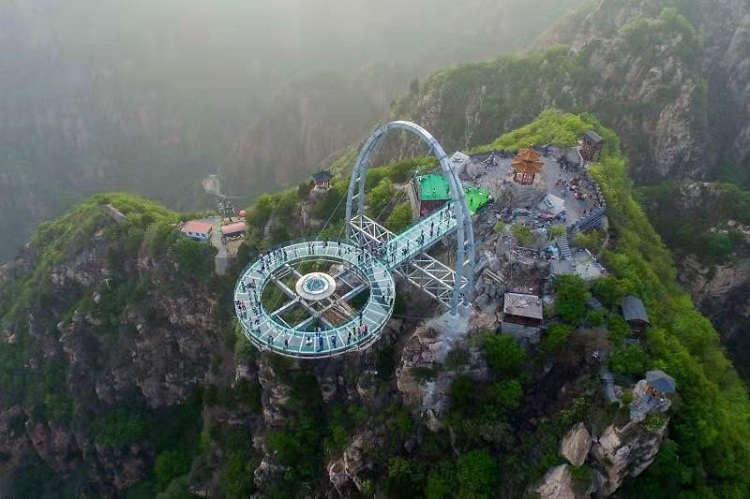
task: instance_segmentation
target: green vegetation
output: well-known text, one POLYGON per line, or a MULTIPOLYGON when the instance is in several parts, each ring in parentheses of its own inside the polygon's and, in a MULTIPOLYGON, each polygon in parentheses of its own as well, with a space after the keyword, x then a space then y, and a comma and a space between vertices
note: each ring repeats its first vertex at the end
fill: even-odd
POLYGON ((745 225, 750 225, 750 193, 730 184, 688 184, 684 185, 672 182, 665 182, 660 184, 641 188, 638 193, 654 226, 669 247, 679 256, 694 254, 703 262, 710 264, 721 264, 731 260, 739 248, 746 246, 745 239, 738 229, 727 224, 729 220, 733 220, 745 225), (670 209, 676 202, 679 209, 670 209))
POLYGON ((541 349, 544 354, 548 356, 553 356, 560 351, 569 338, 572 331, 570 326, 563 324, 551 324, 545 336, 542 338, 541 349))
POLYGON ((144 439, 147 434, 147 427, 142 417, 139 413, 129 409, 124 408, 120 408, 102 418, 96 420, 92 423, 93 435, 95 441, 103 445, 115 446, 117 447, 137 442, 144 439))
POLYGON ((483 338, 483 345, 485 356, 489 365, 497 375, 508 375, 516 373, 524 359, 524 350, 513 338, 509 336, 488 335, 483 338))
POLYGON ((519 245, 523 247, 532 247, 536 240, 536 236, 532 229, 529 226, 520 224, 515 224, 511 226, 511 231, 513 235, 517 240, 519 245))
POLYGON ((555 312, 568 324, 575 326, 581 323, 586 312, 586 304, 589 296, 585 285, 582 279, 575 275, 559 275, 555 280, 555 312))
MULTIPOLYGON (((589 115, 571 115, 546 111, 534 123, 498 140, 492 147, 514 148, 530 143, 547 143, 566 136, 577 136, 588 129, 595 129, 606 141, 599 163, 592 167, 592 174, 599 183, 607 201, 607 212, 615 245, 613 250, 602 250, 603 263, 622 284, 623 289, 633 292, 643 299, 653 325, 647 332, 646 346, 652 362, 646 368, 658 365, 675 378, 682 403, 670 422, 670 432, 679 460, 657 460, 640 478, 629 485, 628 494, 646 497, 658 490, 689 491, 702 497, 723 496, 740 497, 750 495, 750 477, 739 463, 750 462, 750 407, 747 391, 723 353, 716 331, 694 308, 689 298, 677 285, 672 257, 650 224, 643 210, 634 199, 632 187, 626 175, 626 161, 619 150, 619 142, 615 134, 604 128, 589 115)), ((569 320, 579 320, 584 294, 579 288, 580 295, 568 297, 574 303, 564 305, 569 320)), ((609 290, 606 294, 611 304, 619 293, 609 290)), ((625 363, 627 368, 641 368, 625 363)))
POLYGON ((392 212, 385 223, 385 227, 392 231, 397 233, 405 229, 412 224, 412 218, 413 218, 411 205, 407 202, 398 205, 392 212))
MULTIPOLYGON (((201 265, 202 245, 186 244, 174 234, 177 215, 127 198, 109 197, 128 211, 128 220, 116 225, 100 215, 99 202, 94 202, 74 220, 43 228, 34 247, 46 269, 0 291, 0 311, 4 321, 17 320, 18 341, 0 350, 0 384, 5 401, 35 405, 33 418, 69 421, 89 431, 95 443, 119 448, 138 442, 154 454, 154 467, 148 480, 131 489, 130 495, 162 493, 165 498, 183 496, 193 484, 218 479, 223 497, 246 497, 259 492, 267 497, 304 495, 319 485, 327 459, 339 456, 357 430, 372 429, 375 446, 367 451, 374 464, 364 488, 391 497, 493 497, 499 491, 516 498, 551 466, 559 463, 559 440, 576 422, 610 422, 614 416, 584 392, 555 400, 548 408, 523 400, 543 400, 546 395, 535 370, 551 359, 571 355, 571 343, 587 341, 580 324, 606 324, 614 350, 610 358, 613 371, 635 377, 656 366, 676 377, 678 392, 663 455, 629 488, 632 496, 655 497, 662 486, 676 495, 693 492, 699 497, 748 495, 750 484, 743 465, 750 460, 749 405, 745 389, 723 355, 714 330, 696 311, 675 282, 672 260, 632 196, 616 137, 588 115, 573 116, 548 111, 537 122, 497 141, 506 149, 529 143, 529 136, 544 143, 594 129, 608 141, 600 162, 593 170, 607 197, 612 240, 600 256, 613 275, 596 280, 589 290, 579 278, 562 275, 555 280, 555 312, 563 322, 550 325, 538 352, 524 349, 511 337, 484 332, 448 355, 443 366, 412 369, 411 374, 424 383, 444 374, 452 376, 447 414, 441 414, 449 429, 433 434, 396 402, 376 408, 390 388, 398 362, 394 347, 381 348, 367 359, 378 401, 368 406, 353 405, 343 393, 324 403, 313 365, 297 365, 277 356, 265 357, 277 381, 288 386, 283 424, 270 431, 265 442, 285 469, 282 479, 258 492, 252 474, 260 460, 251 443, 255 430, 218 421, 203 421, 203 414, 224 413, 255 421, 263 408, 260 386, 248 380, 229 387, 215 380, 180 406, 151 410, 137 397, 120 407, 105 407, 65 388, 66 363, 47 361, 33 376, 8 366, 22 366, 29 355, 41 355, 29 332, 24 307, 51 307, 69 322, 75 310, 102 322, 91 330, 99 355, 90 368, 95 374, 134 338, 133 327, 122 319, 138 306, 147 311, 150 325, 168 321, 153 304, 154 290, 181 297, 185 280, 201 287, 209 271, 201 265), (101 287, 105 298, 98 306, 87 293, 50 298, 50 271, 86 245, 65 231, 77 231, 75 221, 89 228, 79 238, 99 232, 111 245, 109 260, 116 271, 108 288, 101 287), (625 343, 629 328, 616 311, 622 296, 630 292, 642 297, 653 323, 643 346, 625 343), (129 271, 140 256, 149 256, 155 269, 152 282, 129 271), (480 382, 467 365, 478 350, 490 370, 480 382), (589 292, 598 298, 608 311, 595 313, 586 308, 589 292), (17 295, 25 299, 21 306, 9 298, 17 295)), ((301 191, 297 189, 260 199, 250 210, 252 234, 262 234, 269 223, 272 235, 248 242, 245 258, 279 237, 296 234, 294 213, 301 191)), ((378 207, 392 224, 405 215, 408 205, 392 203, 398 180, 405 181, 413 164, 402 162, 368 172, 370 209, 378 207)), ((237 339, 234 321, 217 312, 227 351, 254 367, 263 355, 237 339)), ((341 231, 340 203, 347 181, 340 178, 311 208, 331 217, 333 233, 341 231)), ((51 313, 36 329, 56 341, 57 321, 51 313)), ((202 368, 220 374, 223 360, 216 356, 202 368)), ((577 481, 587 482, 592 470, 585 467, 572 471, 577 481)), ((21 491, 40 470, 32 467, 22 476, 21 491)), ((218 295, 231 293, 231 284, 217 279, 218 295)), ((22 431, 26 417, 12 421, 13 431, 22 431)), ((646 427, 652 431, 665 421, 649 420, 646 427)), ((355 376, 346 365, 344 378, 349 384, 355 376)), ((278 298, 269 293, 264 302, 278 298)))

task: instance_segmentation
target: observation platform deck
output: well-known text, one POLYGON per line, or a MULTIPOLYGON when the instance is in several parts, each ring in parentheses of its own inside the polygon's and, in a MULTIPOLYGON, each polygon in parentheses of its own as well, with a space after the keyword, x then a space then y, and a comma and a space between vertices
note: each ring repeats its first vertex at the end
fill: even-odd
POLYGON ((234 291, 235 309, 245 335, 256 347, 291 357, 302 358, 327 357, 366 347, 378 339, 392 313, 395 294, 395 283, 391 272, 383 263, 357 247, 344 243, 325 241, 310 241, 293 243, 263 255, 245 269, 237 283, 234 291), (349 317, 343 324, 333 325, 325 319, 326 312, 336 309, 342 297, 335 294, 325 301, 322 308, 314 308, 278 278, 278 273, 292 270, 291 264, 305 261, 323 261, 342 267, 336 277, 346 279, 347 274, 354 274, 369 287, 370 293, 366 303, 359 313, 349 317), (262 291, 272 280, 290 300, 287 304, 276 310, 267 310, 262 301, 262 291), (311 318, 295 326, 288 325, 281 317, 282 311, 294 305, 299 305, 310 311, 311 318), (311 329, 315 318, 326 327, 311 329))
POLYGON ((390 270, 392 270, 427 250, 441 239, 453 233, 457 227, 456 217, 453 213, 451 203, 446 203, 443 207, 416 222, 404 231, 397 234, 390 231, 366 216, 355 216, 349 224, 355 229, 355 237, 360 246, 368 247, 375 257, 390 270))

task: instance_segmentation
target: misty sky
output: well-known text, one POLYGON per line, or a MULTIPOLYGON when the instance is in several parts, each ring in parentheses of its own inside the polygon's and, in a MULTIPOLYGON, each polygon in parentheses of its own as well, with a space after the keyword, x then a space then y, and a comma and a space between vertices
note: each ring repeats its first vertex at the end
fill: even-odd
POLYGON ((424 0, 78 0, 0 0, 0 210, 5 210, 0 230, 13 230, 13 240, 0 243, 0 260, 26 239, 32 226, 93 193, 105 190, 127 190, 151 197, 176 209, 207 208, 182 194, 205 176, 232 165, 248 179, 265 178, 259 184, 242 187, 250 196, 304 178, 317 162, 354 141, 387 114, 389 103, 407 90, 409 81, 455 63, 488 59, 519 50, 579 0, 424 0), (295 117, 283 118, 304 103, 312 106, 316 127, 339 120, 339 129, 316 136, 307 125, 295 128, 295 117), (283 144, 295 139, 304 152, 292 154, 286 164, 279 164, 270 148, 265 162, 254 161, 257 145, 283 144), (286 172, 281 178, 269 174, 270 167, 286 172), (301 88, 309 94, 296 103, 301 88))

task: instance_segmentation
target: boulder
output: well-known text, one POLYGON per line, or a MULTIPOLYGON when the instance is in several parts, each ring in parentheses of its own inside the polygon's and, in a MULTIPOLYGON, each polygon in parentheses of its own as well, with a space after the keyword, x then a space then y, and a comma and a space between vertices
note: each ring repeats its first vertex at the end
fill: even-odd
POLYGON ((535 490, 541 499, 575 499, 576 497, 572 487, 572 479, 569 465, 565 464, 550 469, 545 475, 540 485, 535 490))
POLYGON ((592 444, 592 439, 588 431, 583 423, 579 423, 566 435, 562 442, 561 449, 562 455, 574 466, 581 466, 585 461, 592 444))
POLYGON ((627 477, 636 477, 646 469, 654 460, 658 452, 665 433, 666 427, 654 432, 647 431, 641 423, 630 423, 626 429, 618 430, 612 425, 606 428, 597 442, 591 449, 591 455, 594 459, 594 464, 603 472, 595 475, 598 492, 604 496, 612 495, 627 477))

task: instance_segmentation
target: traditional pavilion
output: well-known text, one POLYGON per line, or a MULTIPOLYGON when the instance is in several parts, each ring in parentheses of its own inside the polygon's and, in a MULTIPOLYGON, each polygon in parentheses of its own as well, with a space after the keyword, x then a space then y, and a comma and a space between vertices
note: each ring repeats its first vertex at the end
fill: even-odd
POLYGON ((312 176, 315 182, 315 188, 321 190, 326 190, 330 188, 330 182, 333 177, 333 175, 330 171, 326 170, 321 170, 312 174, 312 176))
POLYGON ((598 160, 604 144, 603 138, 593 131, 591 130, 584 133, 581 142, 581 148, 580 153, 584 160, 594 162, 598 160))
POLYGON ((511 165, 515 172, 513 178, 516 183, 523 185, 533 185, 536 175, 542 171, 544 164, 540 157, 539 153, 529 146, 513 158, 511 165))

